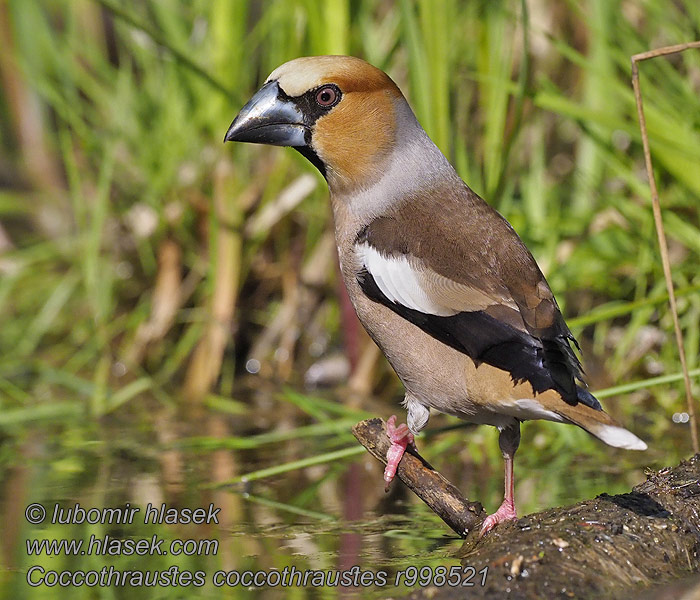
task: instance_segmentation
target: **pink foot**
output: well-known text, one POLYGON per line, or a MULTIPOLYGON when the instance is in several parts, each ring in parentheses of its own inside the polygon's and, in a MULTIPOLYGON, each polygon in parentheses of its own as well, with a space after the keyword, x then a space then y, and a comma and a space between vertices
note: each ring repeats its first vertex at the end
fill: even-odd
POLYGON ((389 486, 395 475, 399 464, 407 446, 410 445, 415 449, 414 437, 406 424, 402 424, 397 427, 396 422, 397 417, 393 415, 387 420, 387 434, 391 442, 391 446, 387 453, 387 464, 384 473, 384 479, 386 483, 386 491, 388 491, 389 486))
POLYGON ((480 532, 479 537, 482 537, 500 522, 505 521, 518 519, 513 499, 504 499, 498 510, 493 514, 488 516, 483 523, 480 532))

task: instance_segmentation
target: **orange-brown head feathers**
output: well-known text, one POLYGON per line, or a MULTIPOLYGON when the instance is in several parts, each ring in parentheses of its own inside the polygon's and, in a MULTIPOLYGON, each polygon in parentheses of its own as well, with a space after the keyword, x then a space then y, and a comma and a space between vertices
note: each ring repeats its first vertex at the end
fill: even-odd
POLYGON ((317 56, 297 58, 284 64, 273 71, 263 87, 241 112, 227 133, 226 140, 249 141, 293 146, 313 162, 327 178, 331 189, 339 190, 368 185, 382 174, 383 163, 395 144, 397 132, 396 111, 398 102, 406 103, 396 84, 381 70, 358 58, 346 56, 317 56))
POLYGON ((342 99, 335 107, 316 121, 312 137, 312 147, 326 167, 329 183, 335 187, 350 187, 374 180, 381 171, 382 158, 392 147, 396 137, 395 100, 403 96, 394 82, 381 70, 358 58, 345 56, 319 56, 299 58, 286 63, 274 71, 268 80, 277 80, 281 89, 291 96, 298 96, 327 84, 336 84, 342 93, 342 99))
POLYGON ((383 91, 388 91, 395 96, 401 96, 401 92, 389 76, 379 69, 361 59, 352 56, 332 55, 301 57, 287 62, 280 66, 271 73, 267 81, 277 81, 282 89, 290 96, 297 97, 326 83, 334 83, 339 86, 344 93, 357 92, 369 93, 383 91))

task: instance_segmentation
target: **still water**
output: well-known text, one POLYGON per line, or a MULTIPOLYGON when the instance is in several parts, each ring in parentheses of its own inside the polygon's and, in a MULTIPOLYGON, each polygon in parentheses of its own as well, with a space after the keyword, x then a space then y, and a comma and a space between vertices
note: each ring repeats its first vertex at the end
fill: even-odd
MULTIPOLYGON (((323 598, 400 596, 428 585, 470 586, 483 584, 489 575, 483 564, 464 569, 454 556, 462 541, 397 480, 385 495, 380 464, 361 449, 350 433, 351 425, 369 415, 322 398, 310 398, 289 392, 268 401, 248 403, 254 410, 217 398, 203 414, 189 418, 148 400, 105 420, 76 419, 27 427, 14 445, 4 447, 2 491, 2 591, 5 598, 323 598)), ((643 459, 602 447, 574 428, 527 423, 516 465, 516 494, 521 501, 521 514, 607 492, 623 491, 642 479, 643 459)), ((494 428, 454 429, 454 422, 437 417, 432 430, 447 429, 440 434, 417 440, 422 454, 471 497, 495 509, 502 493, 501 459, 494 428)))

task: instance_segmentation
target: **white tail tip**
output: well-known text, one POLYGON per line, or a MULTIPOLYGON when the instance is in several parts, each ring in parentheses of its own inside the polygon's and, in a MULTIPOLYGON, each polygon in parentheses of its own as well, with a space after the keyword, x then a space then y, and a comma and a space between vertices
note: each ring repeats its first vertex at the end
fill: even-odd
POLYGON ((639 438, 629 431, 621 427, 612 425, 600 425, 595 430, 594 435, 606 443, 611 446, 632 450, 638 450, 642 451, 647 449, 647 444, 639 438))

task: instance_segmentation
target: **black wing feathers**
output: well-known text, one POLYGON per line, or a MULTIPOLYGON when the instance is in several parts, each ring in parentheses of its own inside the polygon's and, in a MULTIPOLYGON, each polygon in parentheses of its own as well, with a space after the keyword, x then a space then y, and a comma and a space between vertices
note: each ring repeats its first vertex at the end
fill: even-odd
POLYGON ((469 356, 478 364, 482 362, 507 371, 515 382, 529 381, 536 393, 555 388, 567 403, 574 405, 580 402, 600 411, 600 405, 591 394, 575 385, 572 373, 580 374, 580 364, 569 344, 566 334, 550 339, 539 339, 495 318, 484 311, 462 312, 452 316, 436 316, 412 309, 388 299, 379 288, 372 274, 365 269, 359 273, 358 281, 363 291, 369 298, 386 306, 430 335, 449 346, 469 356))
MULTIPOLYGON (((384 305, 444 343, 468 355, 476 362, 484 362, 508 371, 515 381, 529 380, 536 392, 555 388, 567 403, 574 405, 580 402, 598 410, 600 406, 594 397, 576 385, 583 375, 581 365, 570 344, 573 339, 544 276, 532 256, 508 222, 465 185, 457 186, 449 183, 431 190, 432 202, 425 202, 421 196, 407 197, 400 206, 373 220, 358 233, 355 242, 368 245, 387 258, 409 256, 416 260, 423 271, 431 271, 476 292, 473 308, 469 307, 469 298, 454 303, 455 315, 446 317, 423 313, 391 301, 382 293, 371 272, 364 270, 358 277, 363 290, 370 298, 384 305), (483 307, 483 297, 490 298, 494 303, 483 307)), ((426 289, 427 295, 436 294, 440 303, 450 308, 451 296, 440 297, 441 290, 426 289)))

